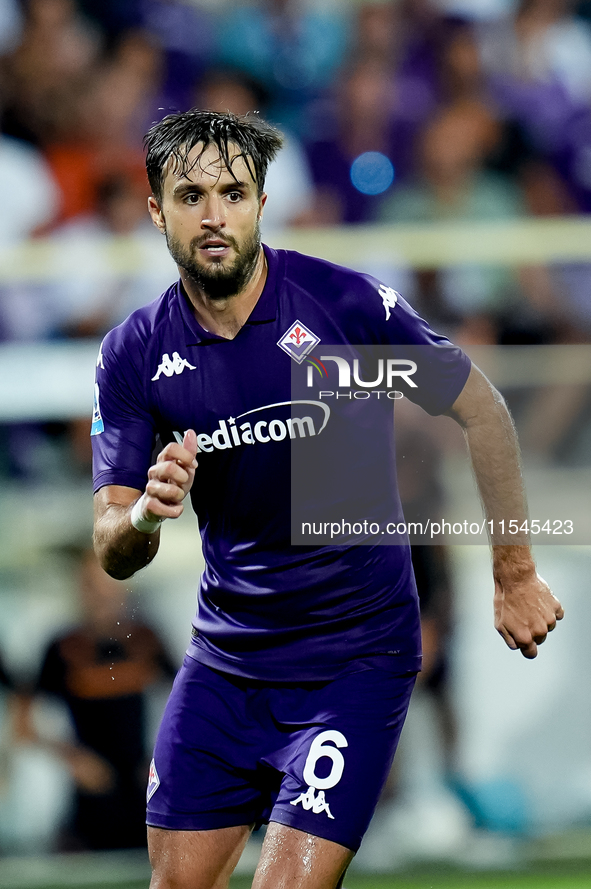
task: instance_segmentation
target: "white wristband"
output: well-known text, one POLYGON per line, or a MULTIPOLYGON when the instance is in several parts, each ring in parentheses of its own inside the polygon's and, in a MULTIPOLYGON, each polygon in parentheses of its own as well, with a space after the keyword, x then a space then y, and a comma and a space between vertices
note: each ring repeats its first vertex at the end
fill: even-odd
POLYGON ((166 517, 162 517, 155 520, 149 520, 144 517, 143 512, 145 493, 135 502, 130 515, 131 523, 135 529, 142 533, 149 534, 154 533, 160 526, 166 517))

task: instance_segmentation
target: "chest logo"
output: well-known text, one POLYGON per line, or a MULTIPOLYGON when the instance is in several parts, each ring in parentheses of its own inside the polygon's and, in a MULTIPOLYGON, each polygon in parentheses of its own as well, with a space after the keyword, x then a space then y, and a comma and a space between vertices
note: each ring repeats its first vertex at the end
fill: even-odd
POLYGON ((299 364, 304 360, 307 355, 311 352, 320 341, 320 338, 299 321, 295 321, 278 342, 277 345, 287 353, 294 360, 299 364))
POLYGON ((168 377, 181 374, 185 368, 191 370, 197 369, 185 359, 180 357, 179 353, 175 350, 171 359, 168 353, 164 353, 156 373, 151 379, 156 382, 162 374, 168 377))

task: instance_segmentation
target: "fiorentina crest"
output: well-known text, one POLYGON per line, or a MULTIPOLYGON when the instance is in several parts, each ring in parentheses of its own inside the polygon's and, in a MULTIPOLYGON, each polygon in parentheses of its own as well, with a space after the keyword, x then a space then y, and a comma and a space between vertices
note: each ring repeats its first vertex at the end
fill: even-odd
POLYGON ((160 785, 160 780, 156 768, 154 759, 152 759, 150 766, 149 773, 147 791, 147 801, 149 801, 160 785))
POLYGON ((295 321, 278 342, 277 345, 287 353, 294 360, 299 364, 303 361, 305 357, 309 354, 320 341, 320 338, 299 321, 295 321))

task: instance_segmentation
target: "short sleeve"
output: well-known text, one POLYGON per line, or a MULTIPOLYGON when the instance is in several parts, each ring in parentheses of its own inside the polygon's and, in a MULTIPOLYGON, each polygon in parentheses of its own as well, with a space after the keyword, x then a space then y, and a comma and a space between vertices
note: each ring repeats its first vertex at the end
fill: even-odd
POLYGON ((374 333, 374 342, 395 347, 392 358, 399 363, 396 368, 404 395, 427 411, 431 415, 440 415, 451 407, 463 389, 471 369, 471 360, 460 348, 443 335, 436 333, 422 317, 396 291, 372 278, 365 276, 373 291, 367 294, 367 305, 374 333))
POLYGON ((132 356, 142 353, 137 346, 131 351, 120 328, 116 328, 103 340, 97 361, 93 414, 91 431, 93 455, 93 488, 95 492, 105 485, 120 485, 143 490, 146 482, 156 436, 154 419, 148 407, 142 368, 132 356))

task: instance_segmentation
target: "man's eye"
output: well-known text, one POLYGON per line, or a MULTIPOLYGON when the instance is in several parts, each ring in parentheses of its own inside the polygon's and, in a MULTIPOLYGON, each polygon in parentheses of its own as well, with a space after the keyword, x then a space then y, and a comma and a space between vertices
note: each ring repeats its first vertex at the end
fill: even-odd
POLYGON ((228 192, 228 197, 231 202, 237 202, 241 200, 242 196, 240 192, 230 192, 229 194, 228 192))
POLYGON ((185 196, 185 202, 189 204, 195 204, 197 203, 199 199, 199 195, 196 193, 190 193, 185 196))

